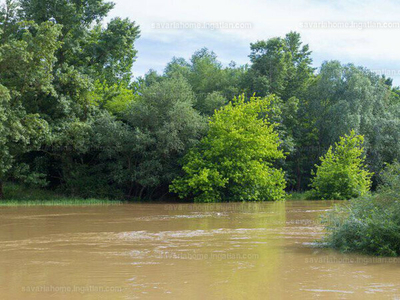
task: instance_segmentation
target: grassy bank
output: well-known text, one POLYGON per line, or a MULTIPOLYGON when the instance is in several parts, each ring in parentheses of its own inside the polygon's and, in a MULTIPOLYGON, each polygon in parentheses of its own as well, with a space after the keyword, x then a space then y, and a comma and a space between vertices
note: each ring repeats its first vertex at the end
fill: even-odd
POLYGON ((68 196, 49 190, 27 187, 22 185, 11 183, 6 183, 4 187, 4 199, 0 200, 0 206, 33 206, 37 205, 54 206, 77 205, 112 205, 125 203, 123 201, 106 199, 97 199, 89 198, 85 199, 81 198, 68 196))
MULTIPOLYGON (((4 188, 4 199, 0 200, 0 206, 24 206, 45 205, 49 206, 66 205, 103 205, 128 203, 128 201, 109 199, 86 198, 69 196, 55 191, 45 189, 29 187, 20 184, 12 183, 5 183, 4 188)), ((285 200, 294 201, 310 200, 311 196, 310 191, 300 192, 289 193, 287 199, 285 200)), ((169 199, 169 201, 175 202, 178 199, 169 199)), ((183 202, 180 199, 179 202, 183 202)))
POLYGON ((0 207, 9 206, 39 206, 37 205, 46 206, 75 206, 96 205, 113 205, 125 203, 122 201, 103 199, 84 199, 64 198, 61 199, 53 200, 4 200, 0 201, 0 207))

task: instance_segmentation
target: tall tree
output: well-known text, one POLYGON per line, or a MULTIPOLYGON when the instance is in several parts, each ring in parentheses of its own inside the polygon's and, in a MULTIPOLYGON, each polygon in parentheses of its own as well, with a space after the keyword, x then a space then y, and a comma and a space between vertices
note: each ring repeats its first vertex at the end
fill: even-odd
POLYGON ((400 107, 391 89, 382 78, 366 69, 352 65, 342 65, 337 61, 331 61, 323 64, 319 73, 309 90, 309 104, 307 108, 310 118, 314 120, 318 136, 316 145, 320 150, 320 154, 332 144, 338 141, 340 137, 354 129, 357 133, 365 136, 365 146, 367 154, 367 161, 374 173, 378 175, 386 162, 391 162, 400 157, 399 131, 397 129, 400 125, 399 111, 400 107))
POLYGON ((251 53, 249 56, 252 64, 245 78, 244 84, 249 95, 255 94, 262 96, 269 94, 275 94, 286 100, 292 97, 302 98, 308 83, 312 76, 313 70, 311 66, 312 61, 310 57, 311 53, 308 45, 302 45, 300 34, 294 32, 290 32, 283 38, 278 37, 270 39, 266 41, 260 41, 251 44, 251 53))
POLYGON ((79 150, 89 127, 92 117, 98 113, 98 109, 108 109, 113 112, 120 112, 133 97, 133 91, 127 91, 132 78, 131 68, 136 54, 134 43, 139 35, 139 27, 127 19, 114 18, 104 27, 100 24, 115 4, 102 0, 57 0, 53 1, 25 0, 19 0, 18 21, 26 21, 41 24, 51 23, 60 30, 58 40, 61 46, 57 48, 51 71, 52 78, 51 83, 52 93, 41 91, 26 98, 28 112, 38 114, 49 123, 50 131, 49 137, 43 146, 42 151, 31 154, 30 161, 34 164, 39 160, 41 169, 47 173, 53 184, 62 184, 66 182, 64 166, 79 158, 84 160, 82 156, 84 151, 79 150), (106 98, 100 102, 98 98, 100 94, 106 98), (99 93, 98 86, 102 86, 104 93, 99 93), (116 93, 110 95, 112 90, 116 93))
MULTIPOLYGON (((0 198, 3 194, 2 183, 10 176, 23 178, 28 181, 38 182, 40 176, 27 170, 26 164, 18 163, 17 158, 23 154, 40 146, 48 136, 48 123, 39 114, 32 111, 32 99, 38 99, 38 95, 45 94, 56 94, 52 84, 53 76, 52 72, 54 63, 56 59, 55 54, 60 45, 58 40, 61 30, 60 26, 47 22, 38 25, 33 22, 15 22, 10 18, 12 6, 4 10, 0 17, 0 22, 3 26, 0 30, 0 40, 4 41, 0 45, 0 68, 1 72, 0 83, 0 198), (8 30, 12 25, 16 30, 8 30)), ((11 1, 6 3, 10 5, 11 1)))
POLYGON ((106 80, 111 84, 123 82, 128 84, 131 79, 131 68, 135 58, 136 52, 134 48, 134 42, 139 36, 139 29, 134 22, 124 19, 116 18, 111 20, 105 29, 101 26, 101 22, 114 6, 113 3, 102 0, 75 0, 71 1, 63 0, 48 1, 32 0, 20 0, 20 19, 25 20, 32 20, 39 24, 50 20, 62 25, 61 39, 63 43, 57 54, 57 66, 66 73, 72 65, 82 73, 97 77, 99 79, 106 80))
POLYGON ((134 23, 128 19, 114 18, 108 23, 105 29, 100 24, 90 31, 90 37, 83 41, 83 50, 80 58, 84 67, 92 71, 94 77, 101 81, 105 81, 109 84, 121 84, 119 83, 129 84, 132 78, 132 68, 137 52, 134 47, 134 42, 139 36, 139 28, 134 23))
POLYGON ((164 75, 168 78, 177 77, 182 77, 186 79, 191 86, 196 97, 196 101, 195 108, 205 115, 211 116, 215 110, 226 104, 232 98, 240 93, 240 81, 244 72, 243 68, 237 68, 235 63, 232 62, 228 67, 223 67, 221 62, 217 58, 216 54, 206 48, 202 48, 194 53, 189 62, 182 58, 178 58, 174 57, 171 62, 169 62, 164 71, 164 75))

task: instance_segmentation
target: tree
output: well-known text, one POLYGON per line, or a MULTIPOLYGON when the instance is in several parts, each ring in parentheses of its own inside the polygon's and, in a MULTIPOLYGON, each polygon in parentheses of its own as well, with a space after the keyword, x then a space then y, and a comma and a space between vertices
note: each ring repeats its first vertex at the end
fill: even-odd
POLYGON ((202 100, 197 102, 195 106, 196 109, 203 114, 208 116, 212 116, 215 110, 220 108, 226 104, 226 98, 221 94, 223 93, 219 92, 216 91, 209 94, 202 100))
POLYGON ((214 52, 210 51, 206 48, 202 48, 194 53, 191 58, 191 72, 189 76, 188 80, 191 85, 193 90, 196 95, 203 96, 202 99, 209 93, 220 90, 224 83, 222 72, 222 64, 217 60, 217 56, 214 52))
POLYGON ((98 107, 101 109, 105 109, 112 113, 116 115, 123 113, 127 108, 138 96, 133 90, 129 88, 122 84, 116 84, 110 85, 105 82, 101 82, 100 80, 96 80, 94 84, 94 90, 90 92, 88 97, 91 105, 98 107))
POLYGON ((7 145, 9 141, 9 137, 7 133, 8 129, 7 126, 6 105, 10 101, 10 96, 8 90, 4 86, 0 85, 0 199, 4 198, 3 197, 3 182, 6 177, 7 172, 8 172, 12 165, 11 158, 12 158, 8 150, 7 145))
POLYGON ((164 80, 143 89, 142 95, 132 102, 120 116, 121 122, 106 114, 94 121, 95 144, 101 149, 100 156, 100 163, 108 165, 105 168, 110 175, 110 181, 116 182, 126 193, 128 197, 150 198, 156 195, 161 196, 168 191, 168 186, 174 178, 178 175, 180 170, 178 161, 199 139, 205 128, 205 121, 193 107, 195 99, 190 87, 182 77, 164 80))
POLYGON ((194 53, 189 62, 182 58, 178 58, 174 57, 170 63, 168 63, 164 71, 164 76, 168 78, 181 77, 185 78, 191 86, 196 98, 195 108, 204 115, 209 116, 213 114, 214 110, 219 108, 227 103, 227 99, 231 99, 240 93, 240 81, 245 69, 236 67, 235 63, 232 62, 228 67, 224 68, 217 58, 216 54, 206 48, 202 48, 194 53))
POLYGON ((19 0, 20 7, 19 16, 21 20, 27 20, 36 22, 38 24, 51 20, 62 26, 61 38, 63 42, 62 48, 57 52, 57 64, 62 65, 65 63, 69 65, 75 65, 80 62, 82 47, 89 35, 90 29, 94 24, 98 24, 110 11, 115 4, 101 0, 74 0, 70 1, 62 0, 49 1, 33 0, 19 0))
MULTIPOLYGON (((102 0, 74 0, 70 1, 60 0, 51 1, 29 0, 20 0, 19 19, 33 21, 39 24, 50 20, 62 26, 60 37, 62 44, 56 54, 57 59, 54 68, 57 73, 54 86, 60 95, 77 96, 70 93, 66 81, 72 86, 77 85, 80 99, 84 95, 84 91, 90 88, 90 83, 95 80, 105 81, 109 84, 129 84, 132 76, 131 69, 137 52, 134 47, 134 42, 139 36, 139 27, 133 22, 127 19, 113 18, 104 29, 101 23, 113 7, 113 3, 102 0)), ((75 96, 71 98, 72 102, 78 102, 75 96)))
POLYGON ((380 183, 377 189, 379 197, 385 201, 396 200, 400 200, 400 163, 397 161, 395 161, 391 164, 387 164, 383 170, 380 177, 380 183))
MULTIPOLYGON (((6 30, 0 30, 0 40, 4 41, 0 46, 0 68, 1 72, 0 81, 0 199, 3 195, 2 184, 10 176, 22 178, 26 181, 40 183, 40 174, 29 171, 26 164, 17 161, 18 157, 31 150, 37 149, 46 139, 49 134, 48 122, 38 114, 32 111, 32 107, 29 100, 42 93, 53 94, 54 90, 51 83, 53 79, 52 70, 55 59, 55 53, 60 45, 58 39, 60 32, 60 27, 48 22, 38 25, 32 22, 11 23, 16 29, 15 33, 6 29, 12 25, 5 23, 10 19, 6 14, 2 14, 0 22, 6 30)), ((11 15, 11 10, 7 10, 11 15)))
POLYGON ((279 133, 284 141, 285 150, 290 152, 282 166, 286 169, 289 188, 298 190, 307 185, 311 167, 319 156, 310 154, 308 150, 315 147, 313 119, 308 117, 308 88, 314 76, 314 69, 312 65, 311 52, 308 45, 302 45, 300 34, 295 32, 289 32, 284 38, 278 37, 264 41, 260 41, 251 44, 251 52, 249 56, 252 63, 250 67, 241 79, 241 85, 249 97, 254 94, 261 96, 272 94, 278 95, 282 100, 281 104, 282 110, 279 133))
POLYGON ((103 82, 110 84, 129 84, 132 77, 132 68, 137 52, 134 47, 134 42, 139 36, 139 27, 133 22, 128 19, 113 18, 108 24, 106 28, 102 28, 100 24, 90 31, 90 37, 84 41, 84 43, 81 60, 87 69, 94 73, 92 76, 103 82))
POLYGON ((257 201, 264 200, 278 200, 284 197, 285 180, 283 171, 275 168, 273 164, 277 159, 284 158, 283 151, 279 149, 280 142, 274 126, 270 121, 268 117, 272 104, 276 100, 273 96, 261 98, 252 97, 249 102, 245 102, 245 97, 241 96, 215 112, 209 123, 209 129, 207 135, 183 159, 183 176, 175 180, 169 189, 173 192, 178 193, 181 198, 192 197, 199 202, 211 202, 227 200, 253 200, 257 201))
POLYGON ((181 76, 184 78, 188 79, 190 75, 189 75, 191 71, 191 67, 189 63, 183 58, 181 58, 173 57, 171 61, 167 65, 164 70, 164 74, 165 76, 170 78, 174 77, 181 76))
POLYGON ((281 97, 285 101, 292 97, 303 98, 304 94, 314 70, 311 66, 312 61, 310 57, 311 53, 308 45, 302 45, 299 34, 295 32, 290 32, 283 38, 278 37, 272 38, 266 41, 259 41, 251 44, 251 52, 249 56, 252 64, 244 79, 244 85, 249 95, 255 93, 259 96, 263 96, 269 94, 275 94, 281 97))
MULTIPOLYGON (((48 138, 42 144, 39 151, 31 152, 27 160, 29 164, 45 173, 50 184, 55 187, 63 186, 68 182, 72 182, 71 177, 73 173, 79 178, 79 172, 72 172, 71 167, 85 164, 91 159, 95 160, 97 152, 86 150, 95 148, 88 137, 88 130, 92 125, 92 119, 98 115, 100 110, 108 110, 117 115, 134 99, 134 92, 130 85, 132 78, 131 68, 137 54, 133 44, 139 35, 139 29, 134 22, 125 19, 115 18, 109 21, 105 27, 102 22, 114 5, 110 2, 103 0, 60 0, 50 1, 28 0, 19 0, 18 12, 15 16, 17 22, 28 22, 38 24, 49 24, 60 30, 56 41, 60 46, 56 49, 49 73, 50 82, 49 87, 51 92, 40 90, 30 94, 26 93, 23 100, 27 112, 38 115, 48 123, 50 133, 48 138)), ((52 45, 52 41, 43 39, 44 44, 52 45)), ((7 32, 16 33, 21 32, 16 30, 8 30, 7 32)))
POLYGON ((302 100, 307 98, 306 91, 313 78, 314 69, 312 66, 311 52, 308 44, 303 45, 300 34, 296 32, 290 32, 284 37, 285 52, 290 53, 290 63, 287 69, 285 80, 285 85, 284 90, 281 96, 284 100, 290 99, 292 96, 302 100))
POLYGON ((266 41, 259 41, 251 45, 251 53, 249 56, 252 63, 252 66, 248 74, 249 89, 250 94, 255 93, 257 95, 264 96, 270 93, 273 93, 278 95, 282 95, 285 84, 284 82, 290 58, 289 53, 285 53, 283 41, 279 38, 273 38, 266 41))
POLYGON ((340 142, 336 143, 334 149, 330 147, 325 155, 321 158, 321 164, 316 166, 315 176, 312 180, 311 186, 313 189, 314 197, 318 199, 347 199, 354 198, 365 195, 369 190, 371 186, 371 178, 372 174, 366 169, 365 160, 363 156, 364 149, 362 146, 364 139, 363 135, 358 135, 352 130, 350 134, 340 138, 340 142))
POLYGON ((339 137, 347 133, 352 129, 365 137, 366 161, 376 176, 380 173, 386 162, 391 162, 400 157, 400 133, 398 129, 400 125, 400 107, 395 94, 382 78, 367 69, 350 64, 345 66, 336 61, 330 61, 323 64, 318 75, 309 87, 308 94, 308 101, 302 108, 306 117, 314 124, 308 131, 311 135, 311 130, 315 130, 316 138, 314 145, 315 153, 310 153, 309 157, 319 156, 334 143, 338 141, 339 137))
POLYGON ((18 9, 18 5, 15 1, 11 0, 5 0, 5 1, 0 7, 0 19, 1 23, 0 23, 2 34, 1 42, 5 43, 6 42, 8 37, 15 33, 18 26, 17 24, 19 20, 18 19, 17 15, 18 9))

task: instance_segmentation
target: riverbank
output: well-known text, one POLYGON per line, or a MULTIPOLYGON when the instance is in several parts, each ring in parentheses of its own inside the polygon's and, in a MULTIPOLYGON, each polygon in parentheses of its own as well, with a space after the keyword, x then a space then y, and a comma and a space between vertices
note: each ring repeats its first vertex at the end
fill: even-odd
MULTIPOLYGON (((24 206, 45 205, 49 206, 72 205, 98 205, 121 204, 131 202, 150 202, 148 201, 128 201, 119 199, 95 198, 84 198, 77 196, 75 197, 66 195, 59 192, 41 188, 29 187, 21 184, 11 183, 9 182, 4 184, 4 198, 0 202, 0 206, 24 206)), ((309 194, 305 191, 300 193, 292 193, 288 194, 287 200, 299 201, 304 200, 308 200, 309 194)), ((173 199, 167 202, 177 202, 182 203, 186 202, 178 199, 173 199)))
POLYGON ((125 201, 110 199, 101 199, 87 198, 87 199, 76 197, 67 196, 57 192, 49 190, 29 187, 13 183, 6 183, 4 186, 4 198, 0 202, 0 207, 5 206, 34 206, 38 205, 51 206, 85 205, 113 205, 126 203, 125 201))
POLYGON ((114 205, 123 204, 123 201, 103 199, 82 199, 64 198, 66 199, 48 200, 4 200, 0 201, 0 207, 11 206, 68 206, 72 206, 76 205, 80 206, 91 205, 114 205))

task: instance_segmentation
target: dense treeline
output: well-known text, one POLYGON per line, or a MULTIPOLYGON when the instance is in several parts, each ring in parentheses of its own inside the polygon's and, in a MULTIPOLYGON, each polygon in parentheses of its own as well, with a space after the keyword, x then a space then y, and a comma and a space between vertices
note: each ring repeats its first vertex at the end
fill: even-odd
POLYGON ((44 1, 38 0, 6 1, 0 12, 0 198, 2 194, 2 183, 11 180, 58 190, 83 197, 156 198, 171 196, 170 185, 174 182, 171 190, 190 197, 203 197, 195 193, 200 190, 215 194, 217 200, 226 197, 234 190, 241 191, 239 199, 281 198, 283 194, 268 187, 267 177, 275 174, 281 188, 301 191, 309 188, 315 164, 340 137, 353 131, 363 136, 367 164, 375 187, 385 163, 391 163, 400 157, 400 90, 392 85, 392 81, 363 68, 334 61, 325 62, 317 70, 313 68, 310 47, 303 44, 298 33, 290 32, 284 37, 255 42, 250 45, 250 65, 238 66, 233 62, 226 68, 219 62, 215 53, 205 48, 195 52, 189 60, 174 57, 161 75, 151 70, 142 78, 133 78, 131 70, 137 53, 134 44, 140 33, 139 27, 128 19, 114 18, 105 25, 101 22, 113 7, 112 3, 101 0, 44 1), (243 100, 242 104, 268 101, 268 106, 251 125, 245 122, 246 115, 238 105, 229 102, 236 97, 243 100), (198 181, 194 185, 186 176, 189 169, 193 172, 220 172, 210 190, 198 181), (230 147, 232 165, 223 165, 217 151, 226 151, 219 142, 234 141, 230 147), (232 174, 220 179, 232 189, 228 192, 213 185, 220 174, 232 174), (223 135, 250 128, 251 134, 228 138, 223 135), (254 147, 248 142, 264 132, 266 140, 254 147), (255 172, 253 178, 238 178, 237 173, 251 172, 255 172), (243 123, 228 124, 226 116, 243 123), (203 162, 198 164, 188 161, 191 157, 203 162), (266 152, 258 148, 260 144, 268 148, 266 152), (266 164, 255 166, 257 160, 266 164), (237 154, 244 156, 242 162, 237 154))

